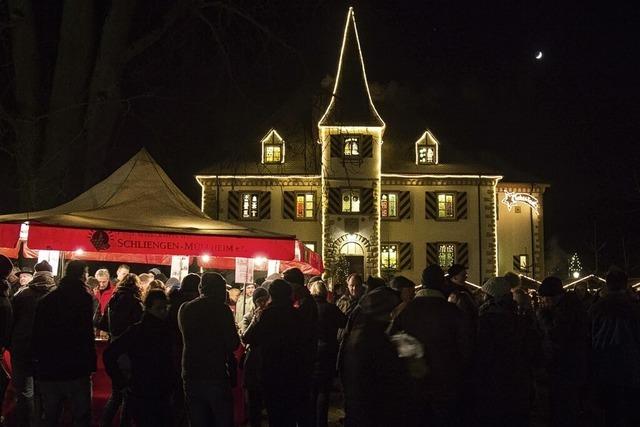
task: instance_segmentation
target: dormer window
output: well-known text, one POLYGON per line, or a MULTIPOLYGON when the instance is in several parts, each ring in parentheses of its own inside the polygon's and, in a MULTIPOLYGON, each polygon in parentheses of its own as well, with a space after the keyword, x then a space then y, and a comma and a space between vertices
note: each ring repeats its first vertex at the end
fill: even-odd
POLYGON ((416 141, 416 164, 421 165, 429 165, 438 164, 438 153, 439 143, 432 134, 428 130, 416 141))
POLYGON ((262 164, 279 164, 284 163, 285 157, 285 149, 284 140, 280 136, 275 129, 271 129, 261 141, 262 147, 262 164))
POLYGON ((355 137, 348 137, 344 139, 344 149, 343 153, 345 157, 351 158, 356 157, 360 157, 359 138, 355 137))

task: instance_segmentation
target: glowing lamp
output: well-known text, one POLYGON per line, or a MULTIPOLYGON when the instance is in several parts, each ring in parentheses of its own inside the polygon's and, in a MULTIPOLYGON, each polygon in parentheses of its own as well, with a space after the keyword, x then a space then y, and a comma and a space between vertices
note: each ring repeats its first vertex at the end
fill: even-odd
POLYGON ((266 257, 259 256, 259 257, 254 258, 254 261, 255 265, 259 265, 261 266, 265 264, 268 261, 266 257))
POLYGON ((82 256, 84 254, 84 250, 80 248, 74 251, 74 254, 78 256, 82 256))
POLYGON ((205 262, 205 263, 210 261, 210 256, 208 255, 202 255, 201 257, 203 262, 205 262))
POLYGON ((580 272, 576 271, 575 270, 572 274, 572 276, 574 279, 578 279, 580 276, 580 272))

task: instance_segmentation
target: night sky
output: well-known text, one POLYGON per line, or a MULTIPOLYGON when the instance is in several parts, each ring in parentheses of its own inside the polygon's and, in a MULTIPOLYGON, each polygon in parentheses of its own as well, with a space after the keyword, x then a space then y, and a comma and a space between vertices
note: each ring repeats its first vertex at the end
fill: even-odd
MULTIPOLYGON (((631 274, 640 277, 640 227, 636 220, 640 210, 640 150, 636 147, 640 126, 640 6, 635 2, 587 2, 529 1, 475 2, 431 1, 394 2, 280 1, 235 2, 240 14, 218 9, 204 11, 216 33, 199 17, 185 18, 157 45, 128 68, 123 86, 132 99, 111 154, 110 170, 114 170, 144 145, 182 189, 199 205, 200 190, 192 176, 220 159, 240 159, 245 146, 256 144, 271 126, 276 126, 289 142, 314 130, 314 107, 328 96, 330 76, 335 72, 341 34, 348 5, 354 5, 368 76, 374 92, 376 106, 388 127, 385 144, 412 144, 426 127, 432 130, 442 144, 441 161, 489 163, 504 171, 506 180, 532 180, 551 184, 545 198, 545 223, 548 254, 579 253, 586 270, 593 268, 593 236, 597 228, 601 272, 612 263, 629 268, 631 274), (534 59, 537 51, 543 51, 542 61, 534 59)), ((140 29, 148 25, 154 13, 140 16, 140 29)))

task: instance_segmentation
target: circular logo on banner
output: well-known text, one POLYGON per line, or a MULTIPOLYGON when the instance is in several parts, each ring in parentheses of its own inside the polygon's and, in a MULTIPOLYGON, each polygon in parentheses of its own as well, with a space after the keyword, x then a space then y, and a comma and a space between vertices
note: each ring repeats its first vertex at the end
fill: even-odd
POLYGON ((91 233, 89 239, 94 248, 98 251, 104 251, 110 249, 110 236, 108 232, 103 230, 96 230, 91 233))

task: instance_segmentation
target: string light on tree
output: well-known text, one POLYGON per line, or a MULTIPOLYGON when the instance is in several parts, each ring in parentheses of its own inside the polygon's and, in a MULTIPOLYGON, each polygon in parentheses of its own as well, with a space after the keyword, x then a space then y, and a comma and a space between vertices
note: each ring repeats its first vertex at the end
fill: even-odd
POLYGON ((581 263, 580 261, 577 253, 575 253, 570 257, 569 264, 569 273, 572 278, 577 279, 580 277, 582 269, 581 263))

